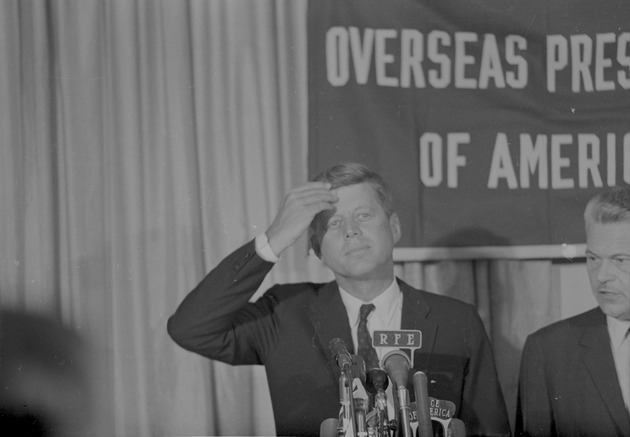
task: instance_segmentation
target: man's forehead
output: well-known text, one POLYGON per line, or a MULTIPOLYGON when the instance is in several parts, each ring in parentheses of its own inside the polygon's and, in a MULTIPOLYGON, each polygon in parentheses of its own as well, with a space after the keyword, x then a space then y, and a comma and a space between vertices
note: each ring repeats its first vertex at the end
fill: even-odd
POLYGON ((331 190, 338 195, 340 202, 347 202, 361 198, 369 198, 372 200, 377 200, 377 194, 374 188, 367 181, 362 183, 349 185, 334 188, 331 190))
POLYGON ((588 226, 587 231, 587 250, 599 255, 622 254, 630 254, 630 223, 612 223, 606 224, 598 223, 594 223, 588 226))

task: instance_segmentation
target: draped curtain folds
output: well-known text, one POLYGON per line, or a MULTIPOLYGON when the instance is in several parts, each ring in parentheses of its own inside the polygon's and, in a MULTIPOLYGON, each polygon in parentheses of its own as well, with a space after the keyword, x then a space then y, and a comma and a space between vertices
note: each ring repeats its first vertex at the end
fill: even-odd
MULTIPOLYGON (((177 347, 166 335, 166 320, 189 290, 230 251, 267 228, 286 190, 306 180, 307 134, 306 0, 49 0, 5 0, 0 3, 0 229, 3 254, 0 266, 0 305, 46 314, 73 327, 87 340, 93 354, 91 379, 96 403, 91 421, 95 435, 140 436, 173 435, 269 435, 275 433, 264 372, 261 367, 232 367, 191 354, 177 347)), ((559 317, 552 291, 554 267, 550 261, 474 261, 397 264, 396 273, 413 285, 475 303, 491 336, 509 408, 513 407, 520 349, 528 332, 559 317)), ((331 279, 331 274, 307 254, 306 238, 288 251, 260 289, 276 282, 331 279)))

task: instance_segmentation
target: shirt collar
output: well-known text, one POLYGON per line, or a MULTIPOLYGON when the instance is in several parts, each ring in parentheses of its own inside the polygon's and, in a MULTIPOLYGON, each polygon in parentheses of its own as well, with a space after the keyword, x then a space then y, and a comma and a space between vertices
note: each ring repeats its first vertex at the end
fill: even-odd
POLYGON ((619 349, 625 338, 630 328, 630 321, 620 320, 610 316, 606 316, 608 328, 609 333, 611 338, 611 342, 615 350, 619 349))
POLYGON ((353 296, 341 287, 339 287, 341 297, 347 311, 351 325, 358 325, 360 307, 365 304, 370 303, 375 305, 374 315, 381 321, 380 325, 387 325, 395 315, 397 310, 401 308, 402 302, 402 293, 395 277, 393 281, 379 296, 369 302, 365 302, 353 296))

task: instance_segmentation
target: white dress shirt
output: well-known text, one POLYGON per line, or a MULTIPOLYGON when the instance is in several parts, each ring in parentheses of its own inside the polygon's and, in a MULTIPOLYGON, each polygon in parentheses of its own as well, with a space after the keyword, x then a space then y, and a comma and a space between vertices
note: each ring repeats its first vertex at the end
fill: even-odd
MULTIPOLYGON (((353 342, 355 346, 355 354, 358 343, 358 331, 360 307, 364 304, 372 303, 376 308, 368 315, 367 324, 368 331, 373 339, 374 337, 374 331, 383 330, 401 330, 402 306, 402 293, 395 278, 391 285, 376 298, 368 303, 353 296, 343 289, 339 287, 341 297, 347 312, 350 325, 353 342)), ((393 398, 392 384, 390 383, 386 390, 388 413, 389 418, 392 419, 396 417, 393 398)), ((397 350, 400 348, 395 348, 375 347, 380 362, 386 353, 392 350, 397 350)))
MULTIPOLYGON (((356 345, 358 345, 358 331, 360 306, 371 303, 376 307, 368 316, 367 325, 368 330, 373 339, 374 330, 401 330, 402 302, 402 294, 395 278, 388 288, 372 301, 366 302, 355 297, 350 294, 345 290, 339 287, 341 297, 347 312, 356 353, 356 345)), ((388 352, 398 348, 391 348, 377 347, 376 349, 379 360, 388 352)))
POLYGON ((612 350, 619 382, 626 408, 630 413, 630 321, 619 320, 613 317, 607 316, 607 322, 608 330, 611 340, 612 350))

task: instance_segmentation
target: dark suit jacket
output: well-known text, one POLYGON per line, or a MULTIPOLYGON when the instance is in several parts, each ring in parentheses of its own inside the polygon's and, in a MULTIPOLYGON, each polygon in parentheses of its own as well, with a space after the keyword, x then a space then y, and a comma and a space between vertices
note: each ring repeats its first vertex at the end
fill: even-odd
POLYGON ((590 436, 597 437, 630 436, 630 416, 625 407, 616 372, 605 315, 598 307, 582 314, 556 323, 544 328, 529 336, 524 347, 520 376, 516 431, 517 435, 542 436, 590 436))
MULTIPOLYGON (((209 358, 232 364, 264 364, 266 369, 277 431, 280 435, 319 435, 320 422, 339 415, 338 367, 332 360, 329 343, 332 338, 341 338, 348 345, 353 345, 348 317, 335 282, 323 284, 306 283, 275 285, 254 303, 247 303, 273 265, 257 256, 253 241, 238 249, 221 262, 183 301, 168 322, 168 332, 179 345, 209 358)), ((474 307, 456 300, 417 290, 399 281, 403 296, 402 329, 419 329, 423 335, 423 347, 415 352, 414 369, 425 371, 429 380, 429 396, 452 401, 457 405, 457 416, 463 420, 472 435, 510 435, 505 405, 498 381, 491 348, 486 333, 474 307)))

